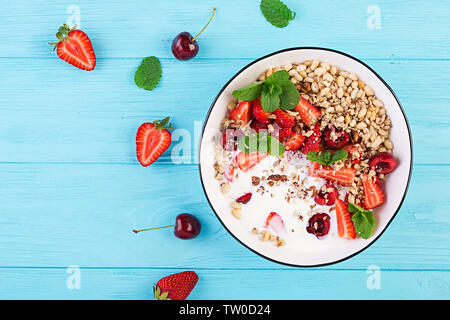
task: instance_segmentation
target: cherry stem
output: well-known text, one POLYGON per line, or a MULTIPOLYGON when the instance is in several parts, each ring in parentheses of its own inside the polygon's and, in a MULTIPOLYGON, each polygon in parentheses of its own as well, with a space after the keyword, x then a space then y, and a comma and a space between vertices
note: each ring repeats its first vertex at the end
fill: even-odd
POLYGON ((210 19, 203 29, 201 30, 199 34, 192 39, 192 43, 193 42, 197 39, 196 38, 200 36, 200 35, 206 28, 209 24, 213 18, 216 10, 216 8, 214 8, 213 13, 210 19))
POLYGON ((168 225, 170 226, 166 226, 154 228, 145 229, 137 230, 132 230, 133 232, 137 234, 138 233, 143 231, 147 231, 159 229, 173 227, 177 226, 175 225, 168 225))

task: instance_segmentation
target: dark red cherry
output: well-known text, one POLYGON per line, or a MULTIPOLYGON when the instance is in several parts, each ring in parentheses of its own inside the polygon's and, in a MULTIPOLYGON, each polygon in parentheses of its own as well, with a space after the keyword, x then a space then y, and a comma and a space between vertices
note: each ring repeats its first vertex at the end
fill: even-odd
POLYGON ((397 161, 393 158, 392 154, 388 152, 382 152, 375 155, 370 159, 369 164, 370 169, 374 170, 375 171, 380 174, 386 174, 391 172, 395 169, 397 165, 397 161))
POLYGON ((176 224, 167 226, 153 228, 137 230, 131 230, 136 234, 143 231, 147 231, 165 228, 175 227, 174 232, 175 236, 181 239, 191 239, 197 237, 201 230, 201 224, 199 220, 194 216, 190 214, 185 213, 179 214, 176 218, 176 224))
POLYGON ((179 60, 188 60, 194 58, 197 54, 199 50, 198 43, 193 39, 192 35, 188 32, 182 32, 176 36, 172 43, 172 47, 171 47, 173 55, 179 60))
POLYGON ((337 188, 332 184, 328 182, 320 189, 320 190, 318 194, 314 199, 315 202, 320 205, 325 205, 329 206, 334 205, 335 201, 338 197, 339 196, 337 188))
POLYGON ((183 32, 177 35, 173 40, 171 50, 175 57, 179 60, 188 60, 193 58, 197 55, 199 50, 199 46, 197 42, 196 43, 196 38, 202 33, 211 21, 214 15, 216 9, 214 8, 213 14, 208 22, 198 35, 194 37, 188 32, 183 32))
POLYGON ((330 217, 328 214, 324 213, 320 213, 313 215, 308 221, 308 225, 306 229, 308 233, 312 233, 313 234, 317 237, 321 237, 327 235, 329 231, 330 225, 330 217))
POLYGON ((184 214, 179 214, 176 218, 176 222, 174 235, 181 239, 191 239, 197 237, 201 230, 201 223, 196 217, 192 215, 187 213, 182 213, 184 214))
POLYGON ((325 145, 333 149, 339 149, 343 147, 348 143, 349 139, 349 133, 341 129, 338 129, 333 126, 332 127, 327 129, 324 134, 324 137, 325 145))

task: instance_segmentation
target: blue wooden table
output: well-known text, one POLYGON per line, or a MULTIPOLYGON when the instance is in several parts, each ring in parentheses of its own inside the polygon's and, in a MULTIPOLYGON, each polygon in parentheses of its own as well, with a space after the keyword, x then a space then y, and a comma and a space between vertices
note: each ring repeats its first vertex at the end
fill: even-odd
POLYGON ((195 270, 201 278, 190 299, 226 299, 397 298, 450 299, 450 72, 449 4, 447 0, 307 1, 284 0, 297 15, 287 28, 279 29, 269 24, 260 13, 258 0, 197 1, 86 1, 2 1, 0 13, 0 279, 0 299, 152 299, 152 284, 165 275, 184 270, 195 270), (342 263, 323 268, 301 269, 286 267, 265 260, 238 244, 221 226, 207 203, 201 187, 195 153, 201 124, 215 95, 232 75, 255 58, 280 49, 295 46, 320 46, 344 51, 368 63, 391 85, 402 103, 411 124, 414 142, 414 167, 410 189, 402 208, 389 228, 377 242, 361 254, 342 263), (135 135, 139 124, 171 115, 178 132, 174 146, 184 140, 187 147, 183 158, 172 156, 177 151, 172 147, 154 164, 147 168, 140 166, 135 157, 135 135), (93 72, 81 71, 58 59, 47 43, 53 41, 58 27, 64 22, 79 23, 92 40, 97 57, 97 66, 93 72), (134 235, 132 228, 168 225, 181 211, 198 215, 204 225, 201 235, 192 241, 178 240, 168 229, 134 235), (214 6, 218 8, 214 20, 198 40, 200 51, 195 60, 180 62, 173 57, 170 48, 173 37, 181 31, 189 31, 195 35, 208 20, 214 6), (137 88, 133 81, 134 73, 142 58, 151 54, 160 59, 163 71, 162 82, 151 92, 137 88))

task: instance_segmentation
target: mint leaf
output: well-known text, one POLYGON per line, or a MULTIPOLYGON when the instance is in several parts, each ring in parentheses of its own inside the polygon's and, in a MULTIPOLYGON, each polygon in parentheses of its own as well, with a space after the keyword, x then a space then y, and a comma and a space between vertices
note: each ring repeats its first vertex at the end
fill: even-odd
POLYGON ((300 100, 300 96, 299 92, 296 87, 291 81, 288 80, 283 83, 279 84, 282 89, 282 93, 280 96, 280 108, 285 110, 289 110, 294 108, 299 102, 300 100))
POLYGON ((278 90, 277 88, 276 90, 273 84, 271 85, 264 85, 261 96, 261 104, 263 108, 264 111, 269 113, 274 111, 278 108, 280 101, 279 95, 281 94, 281 87, 277 86, 278 90))
POLYGON ((295 15, 284 3, 279 0, 262 0, 260 6, 262 12, 267 21, 273 25, 279 28, 286 27, 289 23, 289 21, 294 19, 295 15))
POLYGON ((338 150, 334 152, 331 158, 331 163, 333 163, 346 159, 348 155, 348 151, 344 150, 338 150))
POLYGON ((137 86, 146 90, 152 91, 158 84, 161 78, 162 71, 161 69, 161 65, 158 59, 154 56, 150 56, 143 59, 140 65, 137 69, 135 73, 134 80, 137 86))
POLYGON ((233 91, 232 95, 236 98, 240 100, 251 101, 261 96, 263 82, 257 82, 233 91))
POLYGON ((238 147, 242 152, 249 153, 258 152, 263 154, 268 153, 274 156, 279 156, 285 152, 283 144, 277 139, 273 137, 266 133, 256 133, 248 135, 242 138, 238 141, 238 147))
POLYGON ((282 83, 287 80, 288 82, 290 78, 290 77, 289 73, 285 70, 278 70, 272 74, 263 81, 266 83, 270 83, 275 84, 282 83))
POLYGON ((354 204, 350 203, 348 205, 349 212, 353 212, 352 220, 354 224, 356 233, 360 238, 367 239, 371 236, 374 228, 375 222, 374 215, 372 211, 366 210, 354 204))
POLYGON ((326 166, 328 165, 328 161, 327 161, 320 155, 318 151, 310 151, 309 153, 308 151, 307 158, 308 160, 313 161, 326 166))

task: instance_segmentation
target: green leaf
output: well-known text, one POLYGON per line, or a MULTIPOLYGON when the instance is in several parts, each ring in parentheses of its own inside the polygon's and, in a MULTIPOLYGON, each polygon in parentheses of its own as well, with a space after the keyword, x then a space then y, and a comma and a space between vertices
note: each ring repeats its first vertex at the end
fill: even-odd
POLYGON ((278 70, 264 80, 264 83, 268 83, 277 84, 282 83, 286 81, 289 81, 290 77, 289 73, 285 70, 278 70))
POLYGON ((295 15, 284 3, 279 0, 262 0, 260 6, 262 12, 267 21, 273 25, 279 28, 286 27, 289 23, 289 21, 294 19, 295 15))
POLYGON ((257 82, 233 91, 232 95, 236 98, 241 100, 250 101, 251 101, 261 96, 263 82, 257 82))
POLYGON ((258 152, 263 154, 268 153, 274 156, 279 156, 285 152, 283 144, 277 139, 273 137, 266 133, 256 133, 248 135, 242 138, 238 141, 238 147, 242 152, 249 153, 258 152))
POLYGON ((331 158, 331 163, 333 163, 346 159, 348 155, 348 151, 344 150, 338 150, 336 151, 335 151, 331 158))
MULTIPOLYGON (((355 212, 352 217, 352 220, 354 224, 356 233, 360 238, 367 239, 371 236, 374 228, 375 222, 374 216, 373 212, 366 210, 362 209, 355 212)), ((356 206, 352 204, 349 204, 349 211, 352 212, 354 211, 350 211, 350 206, 356 206)))
POLYGON ((300 100, 300 96, 299 92, 296 87, 291 81, 288 80, 284 82, 279 84, 280 85, 282 89, 282 93, 280 96, 280 108, 286 110, 290 110, 294 108, 299 102, 300 100))
POLYGON ((307 158, 308 160, 313 161, 326 166, 328 165, 328 161, 327 161, 322 157, 318 151, 310 151, 309 153, 308 151, 307 158))
POLYGON ((150 91, 154 89, 160 81, 162 72, 160 63, 158 59, 154 56, 150 56, 143 59, 141 65, 137 69, 135 73, 134 80, 137 86, 150 91))
POLYGON ((270 85, 265 84, 262 91, 261 98, 261 104, 264 111, 270 113, 270 112, 274 112, 278 107, 280 102, 280 100, 279 96, 281 92, 281 87, 277 86, 278 90, 273 88, 274 84, 268 84, 270 85))

